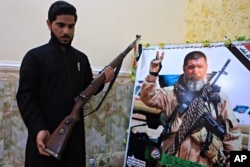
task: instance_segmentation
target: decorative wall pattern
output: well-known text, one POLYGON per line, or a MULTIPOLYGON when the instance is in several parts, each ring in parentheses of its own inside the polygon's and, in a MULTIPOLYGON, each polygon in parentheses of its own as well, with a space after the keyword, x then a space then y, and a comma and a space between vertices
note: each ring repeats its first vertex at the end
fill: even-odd
MULTIPOLYGON (((86 139, 87 163, 89 158, 94 158, 95 154, 104 153, 121 152, 125 151, 125 145, 123 141, 126 137, 126 129, 128 128, 133 90, 133 84, 129 76, 122 75, 117 78, 115 83, 98 111, 86 117, 85 118, 86 139)), ((15 97, 18 86, 18 70, 0 70, 0 166, 7 167, 23 167, 26 141, 27 135, 27 131, 18 110, 15 97)), ((88 104, 88 108, 85 110, 86 114, 94 109, 99 103, 105 92, 105 88, 98 96, 92 96, 88 104)))
POLYGON ((200 42, 206 40, 215 42, 219 41, 223 41, 225 36, 233 41, 239 37, 245 36, 250 38, 250 0, 236 0, 238 1, 232 0, 185 0, 185 41, 188 41, 192 43, 200 42))
POLYGON ((14 70, 1 70, 0 73, 0 166, 2 165, 5 167, 19 167, 23 166, 24 158, 25 142, 27 137, 27 133, 26 128, 21 118, 17 107, 15 95, 16 93, 18 82, 18 72, 14 70))
MULTIPOLYGON (((98 111, 86 117, 85 118, 86 139, 87 153, 88 153, 87 158, 93 158, 95 154, 100 153, 107 153, 121 151, 125 151, 126 146, 123 142, 126 137, 126 129, 128 128, 131 109, 132 104, 133 88, 133 84, 131 81, 130 77, 126 76, 121 76, 117 78, 117 79, 115 84, 109 93, 104 102, 98 111)), ((93 96, 90 100, 89 108, 85 109, 86 113, 93 110, 99 103, 105 92, 101 92, 98 96, 93 96)))

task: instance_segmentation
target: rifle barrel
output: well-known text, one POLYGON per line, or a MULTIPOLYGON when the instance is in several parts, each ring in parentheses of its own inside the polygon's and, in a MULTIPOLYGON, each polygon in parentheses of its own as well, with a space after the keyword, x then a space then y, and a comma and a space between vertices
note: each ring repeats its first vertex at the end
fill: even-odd
POLYGON ((219 78, 221 74, 225 74, 225 70, 229 63, 230 63, 231 59, 228 59, 222 68, 218 73, 219 73, 216 77, 211 85, 215 85, 215 84, 219 78))

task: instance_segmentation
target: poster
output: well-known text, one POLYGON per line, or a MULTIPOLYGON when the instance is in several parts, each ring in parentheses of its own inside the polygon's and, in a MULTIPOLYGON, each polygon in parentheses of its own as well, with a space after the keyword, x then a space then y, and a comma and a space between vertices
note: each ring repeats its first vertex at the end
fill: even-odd
POLYGON ((250 77, 249 44, 236 43, 229 47, 221 43, 210 44, 210 47, 205 47, 201 44, 166 45, 162 47, 156 46, 143 47, 139 52, 139 57, 137 63, 133 100, 131 113, 125 158, 124 163, 124 167, 154 167, 158 164, 169 167, 184 166, 206 166, 201 163, 192 162, 192 160, 179 158, 162 151, 162 138, 160 141, 160 137, 167 125, 163 125, 164 121, 159 122, 161 110, 149 106, 142 102, 140 96, 141 86, 145 78, 149 73, 149 67, 150 63, 155 57, 157 51, 164 52, 164 58, 162 61, 162 67, 159 73, 157 81, 159 88, 170 87, 176 83, 183 71, 183 61, 187 53, 194 51, 202 51, 207 57, 208 68, 207 71, 208 76, 211 76, 211 83, 215 80, 221 91, 225 92, 230 102, 231 108, 241 128, 242 138, 241 146, 243 150, 250 150, 249 142, 250 114, 250 77), (222 70, 226 70, 217 78, 222 70))

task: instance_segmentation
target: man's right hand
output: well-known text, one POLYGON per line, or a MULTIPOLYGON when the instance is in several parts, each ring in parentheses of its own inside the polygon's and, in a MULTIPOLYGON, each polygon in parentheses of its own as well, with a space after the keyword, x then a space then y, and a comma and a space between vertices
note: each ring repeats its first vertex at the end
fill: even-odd
POLYGON ((157 51, 156 54, 156 58, 151 61, 150 66, 150 74, 155 75, 153 76, 157 76, 161 69, 161 63, 164 57, 164 52, 162 51, 161 55, 159 55, 159 51, 157 51))
POLYGON ((37 147, 39 151, 40 154, 46 156, 50 156, 50 154, 45 151, 44 152, 45 146, 45 144, 47 140, 50 136, 50 132, 47 130, 43 130, 39 131, 36 137, 36 141, 37 147))

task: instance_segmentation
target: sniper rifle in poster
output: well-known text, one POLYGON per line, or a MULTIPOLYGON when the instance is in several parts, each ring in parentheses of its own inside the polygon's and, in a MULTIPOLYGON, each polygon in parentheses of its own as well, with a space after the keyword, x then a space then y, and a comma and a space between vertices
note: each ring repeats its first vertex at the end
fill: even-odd
MULTIPOLYGON (((75 104, 70 114, 65 117, 53 132, 47 141, 45 145, 45 151, 56 158, 56 159, 60 160, 63 153, 73 130, 77 122, 81 119, 80 116, 80 112, 82 111, 82 107, 87 103, 91 96, 95 94, 96 90, 98 90, 105 82, 105 76, 104 72, 101 72, 90 84, 84 91, 82 91, 77 99, 75 104)), ((107 65, 114 69, 122 64, 122 62, 125 57, 134 47, 137 43, 137 42, 141 37, 140 35, 136 35, 136 39, 122 52, 114 59, 107 65)))
MULTIPOLYGON (((161 115, 162 113, 157 114, 147 113, 141 111, 140 113, 145 115, 146 120, 141 120, 147 123, 132 126, 130 131, 129 142, 128 156, 133 156, 138 159, 146 161, 148 166, 155 166, 156 162, 160 161, 162 148, 161 147, 162 141, 167 139, 171 133, 171 129, 174 115, 171 120, 167 120, 166 122, 162 121, 161 115), (131 129, 140 126, 147 126, 152 129, 157 129, 159 125, 162 125, 164 128, 160 135, 157 139, 150 139, 147 133, 143 132, 139 132, 133 133, 131 129)), ((225 129, 224 124, 221 117, 217 117, 217 121, 212 117, 210 113, 204 112, 203 116, 197 122, 197 126, 201 127, 204 126, 210 134, 210 138, 208 138, 208 142, 204 149, 208 149, 208 147, 211 142, 211 134, 215 134, 218 137, 222 139, 225 133, 225 129)), ((217 90, 212 90, 217 93, 220 91, 220 87, 215 84, 221 75, 223 74, 227 75, 227 72, 225 70, 231 60, 229 58, 221 69, 221 70, 217 72, 213 72, 213 74, 209 81, 211 81, 213 77, 217 74, 216 78, 215 78, 210 86, 215 88, 217 90)), ((180 108, 175 112, 184 113, 188 106, 180 108)), ((212 97, 215 101, 220 102, 220 97, 218 96, 212 97)), ((187 104, 188 104, 192 101, 188 101, 187 104)), ((201 157, 203 152, 201 150, 201 157)), ((167 165, 166 163, 161 165, 167 165)), ((167 164, 170 165, 172 164, 167 164)))

